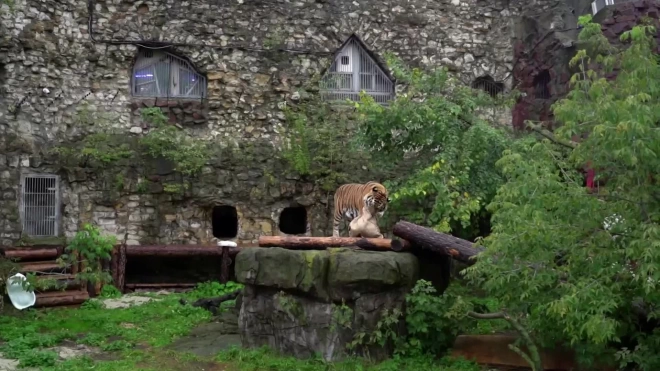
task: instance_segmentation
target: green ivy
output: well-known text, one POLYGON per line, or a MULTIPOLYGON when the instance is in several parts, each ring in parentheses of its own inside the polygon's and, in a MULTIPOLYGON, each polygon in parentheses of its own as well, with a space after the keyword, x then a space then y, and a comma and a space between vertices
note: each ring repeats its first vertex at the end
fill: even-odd
POLYGON ((327 192, 334 192, 337 187, 344 183, 358 183, 376 179, 380 177, 379 171, 371 166, 371 153, 355 144, 354 137, 355 117, 351 108, 344 105, 336 105, 323 101, 317 97, 308 97, 305 101, 293 106, 288 106, 284 108, 287 125, 288 143, 282 151, 281 156, 294 171, 319 185, 321 189, 327 192))

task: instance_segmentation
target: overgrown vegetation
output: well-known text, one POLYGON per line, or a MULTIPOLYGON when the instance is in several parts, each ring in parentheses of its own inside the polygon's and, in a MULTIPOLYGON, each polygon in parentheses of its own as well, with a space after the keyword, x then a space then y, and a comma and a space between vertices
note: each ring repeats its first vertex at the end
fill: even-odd
POLYGON ((56 155, 58 163, 65 169, 72 172, 79 168, 86 168, 100 171, 107 190, 114 194, 124 191, 140 192, 140 184, 147 181, 141 179, 150 174, 147 169, 160 166, 171 170, 181 175, 176 183, 165 184, 166 193, 182 193, 190 187, 187 182, 199 174, 203 167, 212 156, 207 142, 192 137, 177 125, 169 123, 168 119, 158 107, 141 109, 141 118, 147 128, 144 135, 126 135, 125 131, 115 128, 114 124, 117 119, 111 115, 99 113, 91 110, 84 102, 80 107, 76 117, 75 129, 80 136, 71 141, 63 141, 51 151, 56 155))
POLYGON ((444 67, 424 74, 420 69, 410 69, 401 64, 398 60, 390 57, 388 63, 397 79, 407 85, 406 91, 398 96, 388 107, 383 107, 367 95, 362 95, 361 102, 355 105, 361 119, 357 135, 360 143, 370 151, 378 154, 376 161, 395 170, 385 184, 391 191, 391 205, 387 213, 394 218, 403 218, 409 221, 434 227, 437 231, 450 232, 470 239, 484 234, 483 227, 479 225, 479 218, 487 219, 485 207, 490 201, 503 181, 502 173, 493 165, 501 156, 503 150, 511 145, 511 137, 505 130, 498 128, 476 111, 488 107, 501 107, 512 103, 511 97, 493 99, 482 91, 472 89, 449 75, 444 67))
POLYGON ((346 183, 366 182, 383 176, 380 168, 372 168, 371 153, 354 145, 355 117, 353 110, 349 107, 334 105, 324 101, 317 97, 306 96, 300 105, 284 107, 285 116, 288 126, 289 143, 282 151, 282 156, 294 171, 319 185, 321 189, 327 192, 334 192, 339 185, 346 183))
POLYGON ((658 129, 660 93, 660 69, 656 53, 655 27, 640 25, 623 34, 624 49, 619 50, 610 45, 590 16, 579 18, 583 29, 579 37, 582 48, 570 63, 580 70, 572 79, 573 90, 553 107, 556 119, 564 125, 546 140, 508 149, 497 164, 507 179, 489 208, 493 215, 493 233, 484 240, 487 250, 473 267, 468 269, 472 282, 479 285, 531 331, 539 344, 551 347, 563 345, 576 349, 581 361, 598 369, 597 362, 618 362, 620 366, 638 370, 657 370, 660 366, 660 358, 655 350, 660 342, 656 321, 660 299, 657 292, 660 258, 660 200, 656 178, 660 140, 658 129), (587 164, 595 169, 602 184, 592 193, 583 187, 581 174, 574 170, 587 164), (607 75, 615 67, 619 70, 616 79, 608 79, 607 75), (584 135, 580 143, 570 142, 573 135, 584 135))

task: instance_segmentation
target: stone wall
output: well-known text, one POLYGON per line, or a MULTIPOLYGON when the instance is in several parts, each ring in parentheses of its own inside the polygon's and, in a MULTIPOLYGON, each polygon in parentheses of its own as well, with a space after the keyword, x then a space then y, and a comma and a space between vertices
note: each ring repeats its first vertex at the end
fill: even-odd
MULTIPOLYGON (((466 82, 485 74, 511 88, 514 58, 511 36, 523 15, 554 11, 553 4, 563 1, 531 2, 520 0, 456 0, 395 2, 334 0, 266 1, 130 1, 116 0, 79 2, 73 0, 55 1, 15 0, 11 8, 4 3, 0 9, 0 187, 0 214, 8 216, 0 220, 0 244, 16 243, 22 232, 17 204, 20 174, 54 172, 59 168, 40 150, 57 137, 79 135, 75 114, 84 103, 92 111, 112 115, 112 126, 126 131, 126 135, 141 135, 145 128, 135 110, 153 104, 166 110, 169 117, 194 136, 219 144, 223 142, 269 142, 276 146, 284 130, 283 102, 295 103, 303 93, 317 91, 316 80, 329 65, 334 51, 352 34, 358 35, 376 56, 392 51, 410 65, 430 68, 446 64, 466 82), (166 50, 189 61, 208 81, 206 98, 192 101, 166 97, 154 101, 131 97, 131 76, 139 45, 163 48, 163 41, 172 45, 166 50)), ((261 234, 278 234, 278 215, 285 207, 298 205, 307 208, 307 234, 328 234, 329 195, 273 166, 272 151, 266 151, 247 164, 218 163, 208 165, 195 191, 183 198, 165 194, 157 184, 148 194, 138 194, 129 187, 117 200, 103 200, 105 191, 92 183, 93 176, 83 171, 83 176, 60 172, 62 234, 72 236, 82 222, 92 221, 132 243, 210 243, 213 239, 213 206, 226 205, 235 207, 239 219, 237 241, 252 245, 261 234), (201 195, 214 200, 201 204, 194 199, 201 195)))

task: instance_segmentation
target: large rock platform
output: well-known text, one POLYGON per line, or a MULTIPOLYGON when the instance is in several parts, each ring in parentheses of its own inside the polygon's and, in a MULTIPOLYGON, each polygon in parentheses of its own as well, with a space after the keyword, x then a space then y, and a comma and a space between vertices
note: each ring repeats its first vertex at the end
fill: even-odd
POLYGON ((418 279, 419 265, 417 260, 412 254, 404 253, 363 251, 346 248, 335 248, 322 251, 296 251, 279 248, 250 248, 241 251, 236 258, 235 269, 237 281, 245 285, 239 319, 239 329, 243 347, 260 347, 266 345, 282 353, 302 358, 318 355, 329 361, 340 359, 348 353, 368 354, 371 359, 382 359, 390 355, 391 349, 377 345, 358 346, 349 350, 346 345, 355 339, 356 334, 371 334, 385 311, 402 310, 406 295, 418 279))

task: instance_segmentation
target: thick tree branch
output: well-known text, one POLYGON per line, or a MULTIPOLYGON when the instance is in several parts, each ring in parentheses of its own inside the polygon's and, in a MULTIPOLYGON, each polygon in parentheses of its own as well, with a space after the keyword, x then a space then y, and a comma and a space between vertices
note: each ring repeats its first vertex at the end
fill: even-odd
POLYGON ((527 126, 532 130, 536 132, 555 143, 563 146, 568 148, 575 149, 578 145, 575 143, 570 141, 566 141, 558 138, 551 132, 548 130, 543 128, 539 125, 533 123, 529 121, 526 121, 527 126))

